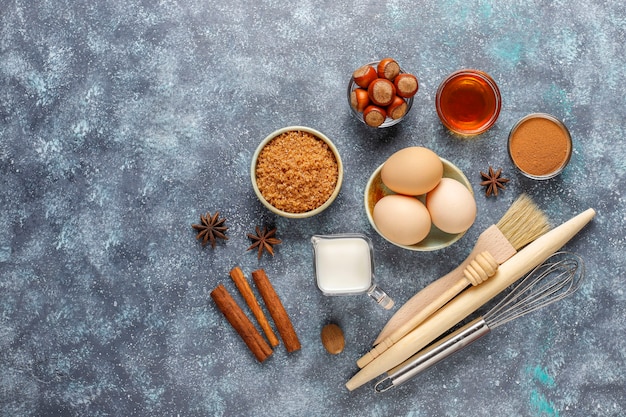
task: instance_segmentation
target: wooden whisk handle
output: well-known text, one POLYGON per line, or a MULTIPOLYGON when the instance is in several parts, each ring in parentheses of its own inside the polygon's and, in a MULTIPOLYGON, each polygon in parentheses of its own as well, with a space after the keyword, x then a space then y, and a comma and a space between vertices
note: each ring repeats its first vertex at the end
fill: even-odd
POLYGON ((499 265, 493 255, 488 251, 483 251, 476 256, 466 267, 463 272, 465 278, 471 285, 476 286, 484 282, 492 276, 494 275, 499 265))

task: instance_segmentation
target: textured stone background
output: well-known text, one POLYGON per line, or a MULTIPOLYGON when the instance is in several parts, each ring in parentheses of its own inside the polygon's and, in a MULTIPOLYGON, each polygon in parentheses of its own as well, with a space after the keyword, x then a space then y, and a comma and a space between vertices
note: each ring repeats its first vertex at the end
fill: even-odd
POLYGON ((626 311, 624 245, 626 151, 623 143, 626 7, 619 1, 350 1, 234 1, 196 0, 144 1, 42 1, 0 0, 0 412, 8 416, 167 416, 224 415, 521 416, 622 416, 626 414, 626 311), (349 393, 343 385, 357 370, 355 363, 390 316, 366 297, 324 298, 314 285, 309 237, 315 233, 365 232, 374 240, 377 281, 400 303, 465 259, 481 230, 496 222, 521 192, 528 192, 557 224, 592 206, 598 217, 566 248, 582 255, 588 266, 587 282, 573 298, 497 329, 492 335, 391 393, 374 395, 371 384, 349 393), (459 166, 472 181, 479 211, 475 226, 453 247, 434 253, 413 253, 394 247, 376 235, 367 222, 362 205, 363 190, 370 173, 394 151, 410 145, 427 146, 459 166), (317 128, 334 140, 345 163, 345 183, 337 200, 322 216, 298 221, 274 217, 257 202, 249 182, 249 162, 257 143, 272 130, 296 124, 317 128), (239 264, 247 274, 260 266, 266 270, 292 317, 304 347, 291 355, 281 345, 267 362, 258 365, 211 301, 208 293, 221 281, 234 292, 227 271, 239 264), (346 83, 356 66, 391 55, 422 82, 411 115, 398 126, 376 132, 352 118, 346 102, 346 83), (435 88, 448 73, 465 66, 487 70, 499 84, 504 102, 500 118, 492 130, 471 140, 454 137, 441 126, 434 109, 435 88), (560 177, 540 184, 516 174, 505 151, 507 132, 520 117, 539 110, 560 117, 572 131, 575 149, 571 164, 560 177), (190 226, 203 212, 219 210, 227 219, 229 239, 213 249, 200 247, 190 226), (274 256, 257 259, 245 234, 262 224, 276 224, 282 243, 274 256), (347 335, 346 351, 336 357, 325 353, 318 338, 321 327, 331 320, 340 324, 347 335), (511 183, 500 197, 485 199, 478 174, 490 165, 503 168, 511 183))

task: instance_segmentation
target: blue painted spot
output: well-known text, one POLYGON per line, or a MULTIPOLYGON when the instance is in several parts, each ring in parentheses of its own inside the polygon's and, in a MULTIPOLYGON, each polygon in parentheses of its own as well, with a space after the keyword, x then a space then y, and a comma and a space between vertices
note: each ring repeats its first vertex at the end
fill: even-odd
POLYGON ((513 66, 517 64, 521 61, 523 52, 523 44, 519 41, 512 39, 502 39, 498 42, 492 46, 491 50, 493 55, 503 61, 513 66))
POLYGON ((492 7, 492 3, 488 1, 486 2, 482 2, 479 7, 479 13, 482 19, 487 19, 491 18, 493 9, 492 7))
POLYGON ((536 391, 532 391, 530 401, 531 408, 536 411, 537 415, 544 416, 544 415, 558 417, 560 413, 555 408, 553 404, 542 394, 536 391))
POLYGON ((555 387, 555 382, 553 377, 547 373, 547 371, 539 366, 537 366, 531 370, 531 373, 534 379, 535 379, 541 384, 548 387, 555 387))
POLYGON ((11 256, 11 253, 12 251, 10 246, 0 246, 0 262, 5 262, 9 260, 11 256))

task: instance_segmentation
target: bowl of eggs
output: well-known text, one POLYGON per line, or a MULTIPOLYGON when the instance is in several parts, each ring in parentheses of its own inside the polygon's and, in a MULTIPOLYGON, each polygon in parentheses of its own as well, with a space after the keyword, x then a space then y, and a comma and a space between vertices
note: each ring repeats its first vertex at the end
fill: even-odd
POLYGON ((474 222, 477 210, 471 185, 461 170, 449 161, 440 157, 433 151, 423 147, 416 146, 402 149, 393 154, 373 172, 365 188, 364 199, 365 208, 368 219, 373 228, 385 239, 396 246, 415 251, 433 251, 447 247, 460 239, 474 222))

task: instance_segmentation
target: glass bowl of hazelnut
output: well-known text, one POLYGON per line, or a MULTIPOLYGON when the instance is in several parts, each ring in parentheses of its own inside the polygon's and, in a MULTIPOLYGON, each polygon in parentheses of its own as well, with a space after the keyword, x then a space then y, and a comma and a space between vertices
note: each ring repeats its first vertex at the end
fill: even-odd
POLYGON ((385 58, 379 61, 370 62, 356 69, 353 73, 348 84, 347 95, 351 111, 356 118, 370 127, 381 128, 392 126, 400 122, 409 112, 413 104, 413 98, 419 87, 419 82, 415 75, 405 72, 393 58, 385 58))

